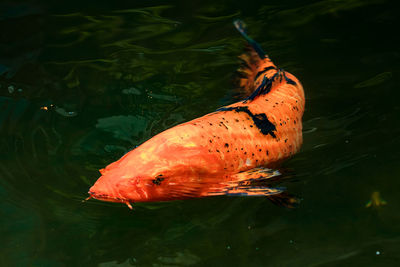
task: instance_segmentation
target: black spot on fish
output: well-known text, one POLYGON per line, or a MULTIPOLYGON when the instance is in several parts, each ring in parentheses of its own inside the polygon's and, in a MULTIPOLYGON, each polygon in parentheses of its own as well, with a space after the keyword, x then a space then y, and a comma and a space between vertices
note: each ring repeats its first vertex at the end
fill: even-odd
MULTIPOLYGON (((254 114, 249 110, 247 106, 241 106, 239 107, 235 107, 221 108, 216 111, 228 111, 243 112, 249 115, 249 116, 253 121, 256 126, 260 131, 262 134, 266 135, 270 134, 273 138, 277 138, 276 137, 275 133, 276 129, 275 125, 268 120, 267 116, 263 113, 258 114, 254 114)), ((245 126, 244 129, 246 129, 245 126)))
POLYGON ((210 138, 209 142, 212 143, 212 140, 210 138))
POLYGON ((229 147, 229 144, 228 143, 224 143, 226 144, 223 146, 228 147, 229 147))

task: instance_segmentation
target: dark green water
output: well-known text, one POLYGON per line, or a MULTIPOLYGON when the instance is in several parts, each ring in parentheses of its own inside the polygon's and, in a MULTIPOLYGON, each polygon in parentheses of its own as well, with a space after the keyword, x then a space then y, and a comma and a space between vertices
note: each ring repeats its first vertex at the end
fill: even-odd
POLYGON ((169 1, 41 1, 1 1, 0 6, 0 211, 0 266, 319 266, 394 266, 400 261, 400 200, 398 191, 400 184, 400 116, 398 24, 396 6, 388 1, 335 0, 313 1, 169 1), (265 198, 222 197, 136 205, 133 212, 121 204, 110 204, 92 200, 82 203, 88 189, 99 176, 98 170, 157 133, 177 124, 199 116, 236 101, 232 81, 244 43, 232 25, 232 20, 239 17, 247 22, 251 36, 258 40, 277 65, 296 75, 303 83, 307 99, 304 120, 304 144, 301 152, 283 165, 296 177, 285 185, 304 200, 294 211, 275 206, 265 198), (379 191, 388 205, 371 208, 364 207, 374 191, 379 191), (54 104, 48 112, 40 108, 54 104))

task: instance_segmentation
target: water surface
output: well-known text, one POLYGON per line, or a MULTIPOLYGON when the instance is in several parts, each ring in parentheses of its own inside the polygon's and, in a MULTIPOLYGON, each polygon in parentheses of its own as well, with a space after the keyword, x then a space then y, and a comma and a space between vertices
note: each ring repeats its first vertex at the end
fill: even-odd
POLYGON ((0 7, 0 181, 1 242, 0 265, 5 266, 345 266, 393 266, 399 261, 400 237, 399 161, 400 157, 399 52, 396 32, 398 28, 396 6, 388 1, 219 1, 115 1, 111 3, 37 0, 1 2, 0 7), (237 100, 233 82, 244 42, 231 24, 235 18, 241 18, 248 24, 250 35, 259 41, 277 65, 296 75, 304 85, 306 96, 306 111, 304 117, 304 143, 302 151, 282 166, 293 173, 294 179, 284 185, 303 199, 300 206, 293 210, 275 206, 265 198, 220 197, 161 203, 137 204, 132 212, 126 206, 95 201, 80 202, 99 175, 98 170, 154 135, 177 124, 205 114, 237 100), (379 191, 388 205, 370 208, 364 207, 374 191, 379 191))

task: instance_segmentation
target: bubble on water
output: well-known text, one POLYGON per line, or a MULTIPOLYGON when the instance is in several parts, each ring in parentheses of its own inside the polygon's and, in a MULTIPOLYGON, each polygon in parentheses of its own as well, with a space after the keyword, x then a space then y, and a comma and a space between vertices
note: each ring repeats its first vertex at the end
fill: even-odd
POLYGON ((9 87, 8 85, 8 91, 11 95, 15 90, 14 86, 10 85, 9 87))
POLYGON ((379 255, 382 253, 380 251, 375 251, 377 252, 374 254, 379 255))

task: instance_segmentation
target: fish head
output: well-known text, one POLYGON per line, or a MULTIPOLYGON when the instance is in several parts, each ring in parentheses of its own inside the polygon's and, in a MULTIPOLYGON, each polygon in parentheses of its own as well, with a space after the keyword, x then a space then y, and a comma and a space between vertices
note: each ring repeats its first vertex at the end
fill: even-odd
POLYGON ((153 138, 135 149, 129 152, 119 160, 109 165, 104 169, 100 170, 102 175, 90 189, 89 193, 93 198, 105 201, 126 203, 137 202, 162 201, 185 198, 185 196, 190 197, 189 191, 194 194, 201 189, 196 181, 205 181, 205 177, 210 178, 214 177, 222 167, 218 160, 208 153, 208 149, 205 147, 197 146, 193 144, 172 142, 168 140, 153 137, 153 138))

